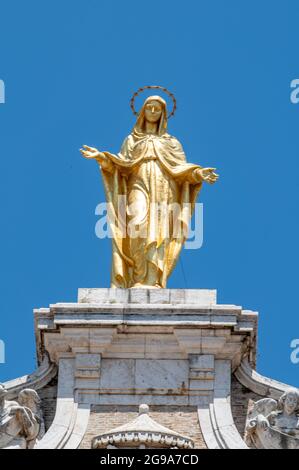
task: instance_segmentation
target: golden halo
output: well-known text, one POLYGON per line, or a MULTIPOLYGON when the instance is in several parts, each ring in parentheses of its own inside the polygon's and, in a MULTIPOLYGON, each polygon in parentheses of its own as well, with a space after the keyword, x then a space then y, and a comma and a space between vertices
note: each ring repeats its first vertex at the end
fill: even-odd
POLYGON ((165 93, 172 99, 173 103, 173 107, 171 112, 168 116, 168 119, 174 115, 177 108, 176 98, 175 97, 173 93, 172 93, 164 87, 159 86, 155 85, 150 85, 152 86, 145 86, 138 89, 133 95, 130 101, 130 106, 135 116, 139 114, 135 109, 134 103, 137 96, 142 92, 148 89, 157 89, 161 90, 165 93))

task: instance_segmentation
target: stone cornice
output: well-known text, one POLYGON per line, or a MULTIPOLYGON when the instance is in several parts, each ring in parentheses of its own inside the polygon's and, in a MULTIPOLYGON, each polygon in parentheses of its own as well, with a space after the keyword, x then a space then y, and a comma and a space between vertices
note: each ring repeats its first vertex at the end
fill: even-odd
MULTIPOLYGON (((138 352, 138 339, 143 334, 175 335, 173 341, 177 343, 177 355, 185 358, 191 353, 216 354, 218 358, 231 359, 234 368, 238 366, 244 354, 249 353, 254 361, 257 321, 258 313, 242 309, 241 306, 216 304, 216 291, 173 289, 164 290, 153 289, 79 289, 79 303, 54 303, 48 308, 34 310, 36 328, 37 348, 41 355, 47 350, 52 360, 57 363, 61 354, 73 355, 78 352, 109 354, 109 348, 112 343, 115 352, 116 342, 121 347, 121 334, 137 334, 135 351, 138 352), (123 299, 125 303, 119 303, 123 299)), ((144 347, 140 342, 140 348, 144 347)))
POLYGON ((289 389, 290 385, 285 384, 272 379, 266 377, 260 374, 253 369, 250 364, 247 358, 244 358, 239 366, 235 372, 235 375, 238 381, 244 386, 250 390, 262 396, 271 397, 269 398, 279 399, 281 395, 289 389))
POLYGON ((42 388, 50 382, 57 374, 57 366, 51 361, 46 353, 40 366, 33 373, 5 382, 4 385, 8 392, 7 398, 11 399, 16 398, 18 394, 22 389, 27 388, 38 390, 42 388))

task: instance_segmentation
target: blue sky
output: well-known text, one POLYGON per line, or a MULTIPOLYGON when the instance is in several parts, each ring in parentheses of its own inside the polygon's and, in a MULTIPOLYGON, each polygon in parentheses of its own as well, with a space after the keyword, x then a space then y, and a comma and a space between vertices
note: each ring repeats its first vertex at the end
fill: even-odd
POLYGON ((31 372, 35 367, 35 349, 32 309, 61 301, 75 301, 78 287, 109 287, 110 269, 110 240, 98 240, 94 234, 96 205, 104 200, 102 183, 95 163, 81 159, 78 150, 84 143, 114 152, 118 151, 122 141, 135 122, 128 104, 132 93, 142 85, 160 84, 175 92, 179 110, 169 124, 169 131, 181 141, 190 162, 217 167, 220 177, 217 185, 204 187, 199 200, 204 203, 204 245, 199 251, 185 250, 169 282, 169 287, 217 288, 219 303, 235 304, 260 312, 258 350, 258 371, 266 375, 299 387, 299 366, 290 362, 290 342, 299 336, 299 319, 297 302, 299 250, 298 195, 298 128, 299 106, 290 102, 290 81, 299 77, 298 46, 299 33, 298 26, 299 4, 295 1, 189 0, 185 2, 171 0, 144 2, 132 0, 17 1, 0 2, 0 77, 6 85, 6 103, 0 105, 0 195, 1 217, 0 248, 1 263, 0 282, 1 305, 0 338, 6 343, 6 364, 0 364, 0 381, 31 372))

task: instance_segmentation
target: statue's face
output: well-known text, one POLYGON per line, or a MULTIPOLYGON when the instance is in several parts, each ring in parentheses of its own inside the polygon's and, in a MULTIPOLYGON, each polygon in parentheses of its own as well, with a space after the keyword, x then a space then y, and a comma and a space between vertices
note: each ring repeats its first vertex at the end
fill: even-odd
POLYGON ((284 408, 286 413, 290 415, 295 412, 298 402, 297 394, 293 392, 289 392, 286 396, 284 404, 284 408))
POLYGON ((158 122, 161 117, 162 113, 162 104, 157 101, 153 100, 148 102, 145 107, 145 116, 146 120, 152 123, 158 122))

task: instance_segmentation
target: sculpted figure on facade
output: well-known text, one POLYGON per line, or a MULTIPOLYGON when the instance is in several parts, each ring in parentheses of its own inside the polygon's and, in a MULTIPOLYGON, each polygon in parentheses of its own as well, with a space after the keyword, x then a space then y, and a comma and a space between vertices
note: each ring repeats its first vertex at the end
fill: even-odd
POLYGON ((260 448, 294 448, 299 449, 299 389, 290 388, 277 400, 266 398, 257 401, 253 406, 248 419, 246 428, 248 441, 260 448))
POLYGON ((37 393, 33 390, 29 389, 24 389, 19 393, 17 401, 11 401, 6 399, 7 392, 4 386, 0 383, 0 448, 9 449, 20 449, 33 448, 38 440, 41 439, 45 431, 43 418, 40 406, 40 400, 37 393))

